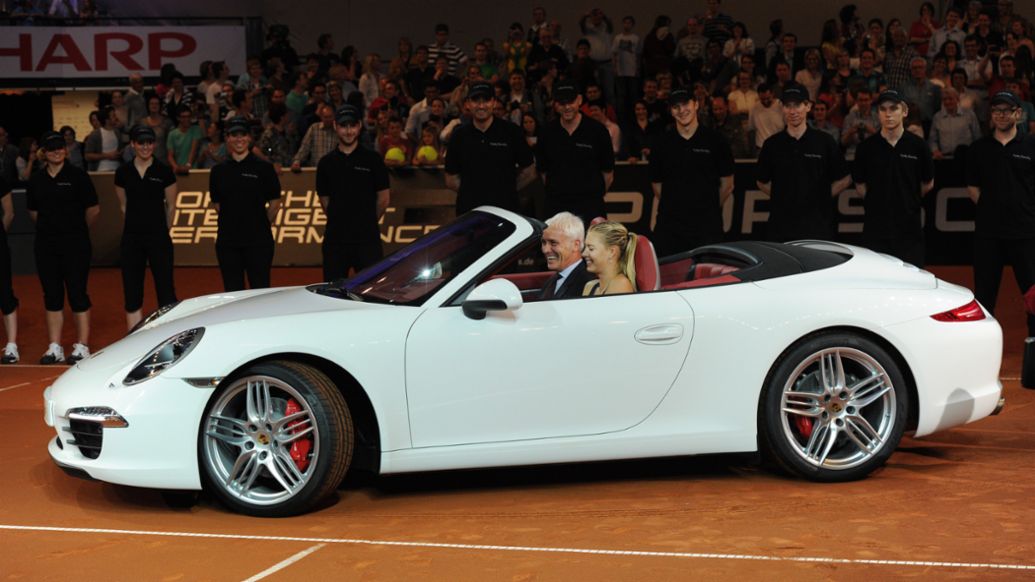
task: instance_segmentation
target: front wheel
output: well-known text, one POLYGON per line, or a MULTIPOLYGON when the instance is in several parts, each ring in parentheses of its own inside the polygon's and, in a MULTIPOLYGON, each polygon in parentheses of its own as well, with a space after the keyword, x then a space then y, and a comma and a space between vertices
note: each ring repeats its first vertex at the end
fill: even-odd
POLYGON ((306 512, 334 491, 344 478, 351 460, 354 438, 353 424, 346 402, 328 377, 315 368, 291 362, 277 361, 255 365, 218 391, 205 412, 199 437, 199 457, 204 487, 234 511, 261 517, 289 516, 306 512))
POLYGON ((865 337, 848 333, 827 333, 807 338, 787 351, 770 373, 762 397, 759 420, 762 451, 790 473, 813 480, 831 482, 861 479, 884 465, 900 441, 907 417, 909 392, 898 364, 882 347, 865 337))

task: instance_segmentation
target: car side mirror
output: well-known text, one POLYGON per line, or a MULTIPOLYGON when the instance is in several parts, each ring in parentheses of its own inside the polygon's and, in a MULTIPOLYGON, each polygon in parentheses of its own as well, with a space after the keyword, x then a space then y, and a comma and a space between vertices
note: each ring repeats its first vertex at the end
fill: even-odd
POLYGON ((512 311, 520 308, 523 304, 521 293, 517 286, 512 282, 501 277, 484 282, 472 290, 461 306, 466 317, 477 320, 484 319, 489 311, 512 311))

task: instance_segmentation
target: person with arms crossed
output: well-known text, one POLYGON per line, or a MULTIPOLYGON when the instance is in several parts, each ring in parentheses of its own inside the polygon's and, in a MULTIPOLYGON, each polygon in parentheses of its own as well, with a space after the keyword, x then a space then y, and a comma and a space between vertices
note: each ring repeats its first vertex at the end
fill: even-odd
POLYGON ((921 219, 922 197, 934 187, 932 153, 922 138, 905 131, 903 121, 909 110, 901 94, 893 90, 887 90, 878 96, 877 105, 881 131, 861 142, 857 149, 853 176, 857 190, 864 198, 864 213, 863 238, 866 245, 873 250, 891 255, 919 267, 923 267, 925 243, 921 219))
POLYGON ((89 356, 90 312, 91 302, 86 290, 92 251, 89 228, 99 214, 98 198, 92 182, 86 172, 65 163, 67 152, 64 139, 58 132, 48 132, 41 140, 46 160, 46 168, 31 175, 26 192, 26 204, 31 217, 36 224, 34 251, 38 275, 43 289, 49 346, 39 363, 46 365, 65 363, 64 351, 60 343, 64 319, 63 310, 66 291, 77 329, 77 340, 67 362, 73 364, 89 356))
POLYGON ((657 207, 657 217, 654 231, 656 248, 659 256, 670 255, 720 241, 723 237, 722 206, 734 191, 734 161, 729 144, 714 130, 700 124, 698 117, 698 103, 685 88, 677 88, 669 96, 670 111, 676 124, 658 139, 650 157, 650 177, 657 207))
POLYGON ((586 265, 582 258, 585 233, 585 226, 579 217, 568 212, 560 212, 546 221, 547 228, 542 232, 541 249, 546 259, 548 269, 556 273, 547 280, 540 293, 540 299, 556 299, 581 296, 586 284, 593 279, 586 269, 586 265))
POLYGON ((451 136, 445 162, 446 186, 457 192, 456 214, 460 215, 487 203, 518 213, 520 206, 518 191, 536 178, 533 153, 523 135, 521 128, 507 120, 494 118, 493 109, 498 104, 492 85, 486 82, 475 82, 469 89, 465 103, 472 114, 472 123, 459 126, 451 136))
POLYGON ((127 328, 131 330, 142 318, 145 268, 150 265, 159 308, 176 302, 173 274, 173 246, 169 233, 177 190, 176 178, 171 168, 155 157, 156 132, 145 125, 138 125, 130 131, 131 146, 135 154, 132 162, 122 165, 115 173, 115 191, 125 218, 121 242, 121 264, 127 328))
MULTIPOLYGON (((978 140, 969 148, 966 170, 969 195, 976 205, 974 263, 975 297, 990 313, 994 312, 1004 265, 1011 265, 1022 295, 1035 285, 1035 140, 1022 138, 1016 124, 1020 113, 1021 98, 1010 92, 999 92, 990 98, 993 133, 978 140)), ((1035 316, 1029 313, 1027 317, 1028 336, 1035 336, 1035 316)))
POLYGON ((211 169, 209 184, 211 200, 218 214, 218 227, 216 252, 225 291, 245 290, 245 275, 250 289, 270 287, 270 275, 275 246, 270 227, 282 203, 280 181, 272 164, 260 160, 250 152, 252 142, 250 121, 242 117, 234 117, 226 123, 227 142, 230 158, 211 169))
POLYGON ((333 281, 347 276, 350 267, 358 271, 377 262, 383 255, 379 223, 390 202, 390 188, 387 168, 377 153, 362 146, 359 142, 363 127, 363 115, 359 108, 346 103, 336 111, 334 127, 339 139, 339 145, 319 161, 316 174, 316 187, 321 205, 328 218, 322 247, 324 281, 333 281))
POLYGON ((757 166, 757 187, 771 199, 770 214, 767 224, 769 240, 786 241, 805 238, 828 240, 834 240, 836 233, 834 198, 850 184, 850 174, 844 162, 839 145, 829 134, 809 127, 806 119, 812 105, 806 88, 797 84, 786 87, 781 101, 786 126, 784 130, 768 138, 761 149, 757 166))

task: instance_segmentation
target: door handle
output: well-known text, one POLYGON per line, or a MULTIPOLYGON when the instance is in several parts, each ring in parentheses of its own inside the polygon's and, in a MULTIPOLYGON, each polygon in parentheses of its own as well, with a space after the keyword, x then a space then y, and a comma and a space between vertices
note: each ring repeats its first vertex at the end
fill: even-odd
POLYGON ((683 334, 683 326, 679 324, 658 324, 645 327, 639 330, 635 333, 634 337, 638 342, 649 345, 662 345, 676 343, 680 340, 683 334))

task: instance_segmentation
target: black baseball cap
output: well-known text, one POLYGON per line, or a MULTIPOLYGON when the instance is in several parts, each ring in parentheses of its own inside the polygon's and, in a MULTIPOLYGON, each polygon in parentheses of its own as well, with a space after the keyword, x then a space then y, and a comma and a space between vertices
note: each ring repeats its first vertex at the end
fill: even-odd
POLYGON ((363 117, 362 112, 356 106, 349 104, 344 104, 335 111, 335 121, 341 125, 349 125, 361 122, 363 117))
POLYGON ((1021 102, 1016 95, 1009 91, 1000 91, 993 95, 990 100, 990 105, 1005 104, 1009 105, 1014 108, 1017 108, 1021 106, 1021 102))
POLYGON ((243 116, 235 116, 226 122, 225 130, 227 135, 231 135, 243 133, 247 134, 251 134, 251 125, 247 118, 243 116))
POLYGON ((885 90, 877 97, 876 104, 879 105, 885 102, 891 102, 900 104, 905 102, 905 100, 899 92, 894 90, 885 90))
POLYGON ((782 103, 805 103, 810 101, 809 93, 805 87, 798 83, 789 83, 783 90, 780 98, 782 103))
POLYGON ((64 138, 60 133, 52 131, 47 131, 41 138, 41 147, 46 151, 52 151, 62 149, 66 147, 66 144, 64 138))
POLYGON ((482 99, 491 99, 495 97, 495 92, 492 85, 487 82, 480 81, 472 84, 470 87, 466 98, 469 100, 482 99))
POLYGON ((678 88, 674 88, 670 93, 668 99, 668 106, 673 107, 691 100, 692 96, 687 89, 680 87, 678 88))
POLYGON ((153 129, 145 125, 136 125, 131 129, 130 134, 131 141, 138 143, 150 141, 153 142, 157 140, 156 135, 153 129))
POLYGON ((443 23, 440 23, 435 26, 435 31, 436 33, 441 32, 449 33, 449 28, 447 24, 443 23))
POLYGON ((555 84, 553 95, 555 102, 563 104, 574 102, 580 93, 575 85, 569 81, 563 81, 555 84))

